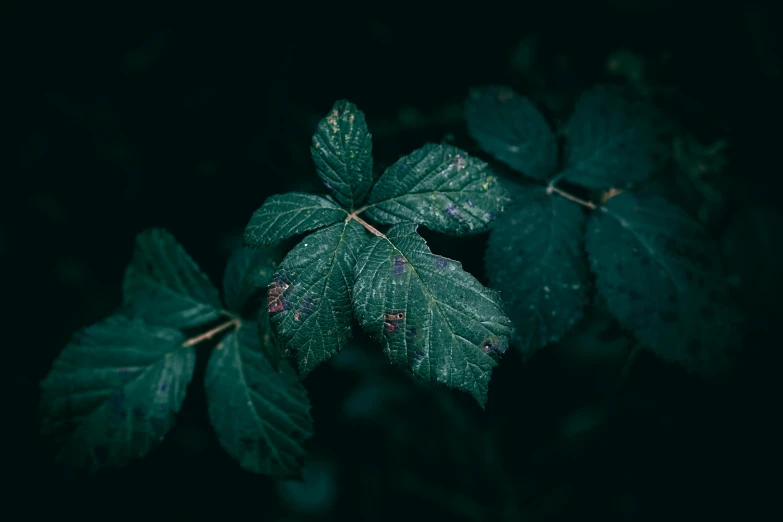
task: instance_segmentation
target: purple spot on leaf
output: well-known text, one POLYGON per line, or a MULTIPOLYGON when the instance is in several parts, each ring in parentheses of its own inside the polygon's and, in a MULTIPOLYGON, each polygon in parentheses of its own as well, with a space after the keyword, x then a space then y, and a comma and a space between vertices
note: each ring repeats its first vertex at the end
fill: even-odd
POLYGON ((470 208, 474 208, 475 206, 473 202, 469 199, 468 198, 465 202, 466 206, 470 208))
POLYGON ((407 261, 403 256, 397 255, 399 256, 395 256, 393 264, 393 271, 394 275, 402 275, 405 270, 405 268, 407 261))
POLYGON ((445 211, 449 216, 453 216, 457 214, 458 214, 459 210, 454 204, 450 204, 446 207, 445 211))
POLYGON ((441 258, 436 258, 435 263, 436 268, 440 269, 440 270, 444 269, 447 265, 447 261, 445 259, 441 258))
POLYGON ((163 383, 160 387, 160 391, 162 392, 166 392, 168 388, 168 385, 165 383, 163 383))

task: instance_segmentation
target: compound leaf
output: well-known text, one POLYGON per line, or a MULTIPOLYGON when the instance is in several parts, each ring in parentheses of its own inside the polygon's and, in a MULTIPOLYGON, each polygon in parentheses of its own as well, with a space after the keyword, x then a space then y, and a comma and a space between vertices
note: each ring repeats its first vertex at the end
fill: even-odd
POLYGON ((279 255, 278 250, 266 248, 251 248, 242 246, 234 250, 229 260, 224 274, 223 283, 224 299, 229 310, 239 314, 260 294, 265 294, 278 263, 279 255))
POLYGON ((372 141, 363 113, 353 104, 343 99, 335 103, 329 114, 320 121, 312 140, 311 153, 318 173, 336 200, 341 204, 353 210, 365 199, 372 185, 373 177, 372 141))
POLYGON ((470 393, 484 407, 492 368, 497 365, 496 358, 506 350, 511 327, 498 293, 484 287, 472 276, 461 269, 461 263, 432 254, 423 238, 416 233, 416 224, 400 224, 392 227, 385 237, 372 237, 359 256, 356 266, 356 280, 353 297, 354 313, 366 332, 381 341, 392 363, 410 368, 415 376, 427 383, 438 382, 470 393))
POLYGON ((595 212, 588 221, 586 245, 591 267, 596 275, 597 289, 604 299, 607 308, 618 320, 621 326, 633 333, 642 345, 666 360, 680 363, 694 371, 711 374, 724 368, 732 351, 739 343, 738 312, 729 298, 719 262, 717 247, 701 227, 679 208, 654 195, 638 196, 626 192, 610 199, 602 211, 595 212))
POLYGON ((520 348, 525 359, 547 344, 558 340, 581 319, 587 302, 588 265, 583 250, 585 215, 578 205, 556 195, 547 195, 543 187, 527 186, 518 190, 516 206, 499 218, 489 236, 485 267, 490 286, 501 291, 509 315, 514 325, 512 339, 520 348))
POLYGON ((245 244, 252 247, 263 246, 271 246, 298 234, 326 226, 346 218, 347 213, 334 202, 322 196, 299 192, 294 192, 281 195, 274 195, 268 198, 263 204, 253 215, 245 230, 244 237, 245 244))
POLYGON ((312 421, 309 413, 310 405, 306 390, 299 381, 295 371, 285 360, 275 367, 265 356, 259 340, 265 336, 254 322, 243 322, 239 330, 226 335, 210 356, 205 377, 209 416, 221 446, 247 470, 279 478, 289 478, 298 475, 305 452, 303 444, 312 434, 312 421))
POLYGON ((667 148, 661 137, 662 127, 653 109, 643 102, 635 100, 620 89, 609 85, 602 85, 587 91, 578 101, 566 127, 565 170, 558 177, 591 189, 623 188, 647 180, 660 165, 662 157, 666 155, 667 148))
POLYGON ((132 459, 144 455, 168 433, 182 404, 195 364, 195 354, 192 348, 183 347, 184 337, 178 330, 150 325, 134 317, 113 316, 78 332, 55 361, 51 370, 41 384, 42 432, 47 436, 55 437, 61 449, 58 458, 74 467, 93 471, 104 466, 124 466, 132 459))
POLYGON ((484 161, 471 156, 457 148, 446 144, 429 144, 400 159, 386 170, 373 188, 369 198, 366 213, 370 218, 380 223, 391 224, 410 222, 421 224, 434 231, 457 235, 462 235, 483 232, 509 200, 506 192, 494 177, 489 175, 490 169, 484 161))
POLYGON ((353 220, 332 225, 309 235, 286 255, 270 283, 268 298, 268 310, 284 353, 295 352, 300 375, 304 377, 316 367, 343 348, 351 337, 351 299, 354 277, 354 267, 358 253, 368 239, 363 227, 353 220))
POLYGON ((125 273, 123 288, 124 303, 131 315, 141 318, 152 324, 181 328, 201 325, 219 317, 222 308, 219 293, 199 267, 169 232, 159 228, 147 229, 137 236, 133 258, 125 273))
POLYGON ((510 88, 501 86, 489 86, 472 89, 465 106, 465 116, 469 133, 485 151, 494 156, 497 160, 530 177, 539 180, 544 180, 557 168, 558 156, 557 141, 546 120, 530 100, 519 95, 510 88))

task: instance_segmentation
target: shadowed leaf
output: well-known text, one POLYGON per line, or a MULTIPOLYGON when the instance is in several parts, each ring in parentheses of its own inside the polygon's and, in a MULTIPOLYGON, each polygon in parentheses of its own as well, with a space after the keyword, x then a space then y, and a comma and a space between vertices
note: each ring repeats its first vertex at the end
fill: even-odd
POLYGON ((246 322, 236 331, 225 336, 218 347, 212 352, 206 371, 205 382, 210 419, 221 445, 244 469, 278 478, 298 477, 305 452, 303 444, 312 434, 312 421, 309 413, 310 405, 306 390, 299 381, 295 371, 283 360, 276 368, 267 360, 258 341, 265 333, 259 332, 256 323, 246 322))
POLYGON ((223 283, 224 298, 228 309, 236 313, 241 313, 248 303, 260 294, 265 294, 269 283, 277 266, 280 254, 276 249, 240 247, 234 251, 229 259, 224 275, 223 283))
POLYGON ((139 317, 152 324, 181 328, 202 325, 219 317, 222 308, 218 291, 198 266, 171 234, 161 228, 152 228, 145 231, 138 235, 132 260, 125 273, 123 288, 124 305, 132 316, 139 317))
POLYGON ((51 370, 41 384, 42 428, 44 435, 54 437, 61 449, 58 459, 74 467, 93 471, 105 466, 124 466, 132 459, 145 455, 168 433, 181 406, 194 369, 195 355, 193 348, 183 348, 184 336, 176 330, 149 325, 140 320, 121 316, 113 316, 76 333, 55 362, 51 370))
POLYGON ((661 137, 663 128, 653 108, 643 102, 636 100, 620 88, 609 85, 600 85, 588 91, 579 99, 566 127, 565 168, 557 177, 593 189, 623 188, 647 180, 660 165, 669 149, 661 137))
POLYGON ((508 87, 494 86, 472 89, 465 106, 465 117, 468 131, 483 149, 503 163, 533 179, 544 180, 557 168, 558 156, 557 142, 546 120, 530 100, 519 95, 508 87))
POLYGON ((657 196, 637 196, 626 192, 609 200, 606 206, 592 215, 588 223, 586 246, 597 287, 609 310, 624 328, 632 332, 642 345, 666 360, 680 363, 692 370, 708 374, 724 369, 729 361, 730 353, 739 345, 738 312, 728 295, 715 243, 706 235, 705 231, 682 210, 657 196))
POLYGON ((544 346, 559 339, 581 319, 587 302, 588 267, 583 248, 585 215, 578 205, 557 195, 547 195, 543 187, 523 187, 516 193, 517 205, 503 214, 494 226, 489 238, 485 264, 486 273, 491 286, 500 291, 506 305, 506 310, 514 325, 512 339, 520 348, 525 359, 544 346))

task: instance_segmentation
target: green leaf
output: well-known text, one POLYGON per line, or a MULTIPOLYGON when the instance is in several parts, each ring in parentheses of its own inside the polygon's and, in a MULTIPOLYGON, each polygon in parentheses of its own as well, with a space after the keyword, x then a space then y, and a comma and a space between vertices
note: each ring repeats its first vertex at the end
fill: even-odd
POLYGON ((469 134, 476 140, 481 147, 499 161, 532 178, 543 181, 557 168, 558 158, 558 149, 556 139, 543 115, 538 111, 534 103, 518 94, 508 87, 500 86, 489 86, 472 89, 465 106, 465 117, 469 134))
POLYGON ((409 222, 421 224, 434 231, 457 235, 462 235, 483 232, 509 201, 506 191, 490 173, 488 165, 480 159, 471 156, 457 148, 446 144, 429 144, 402 158, 386 170, 371 192, 366 211, 367 216, 379 223, 390 224, 409 222))
POLYGON ((286 194, 270 196, 253 215, 245 230, 244 239, 246 245, 251 247, 264 246, 271 246, 298 234, 323 227, 347 218, 347 213, 334 202, 322 196, 299 192, 294 192, 286 194))
POLYGON ((310 404, 305 390, 292 367, 284 361, 276 368, 267 360, 259 343, 260 337, 256 323, 246 322, 236 331, 226 335, 211 355, 206 371, 205 382, 209 415, 221 446, 247 470, 279 478, 288 478, 298 475, 305 452, 303 444, 312 434, 312 421, 309 414, 310 404))
POLYGON ((728 296, 715 244, 698 224, 691 220, 685 212, 656 195, 637 196, 627 192, 610 199, 606 205, 592 215, 587 226, 586 248, 597 280, 597 289, 605 300, 607 308, 624 328, 632 332, 641 344, 666 360, 680 363, 692 370, 708 374, 721 370, 726 366, 731 352, 739 344, 738 313, 728 296))
POLYGON ((566 127, 565 171, 556 177, 593 189, 623 188, 647 180, 660 165, 668 149, 661 137, 662 129, 659 118, 651 107, 645 103, 634 99, 619 88, 602 84, 586 92, 578 101, 566 127))
POLYGON ((222 309, 219 293, 195 262, 176 241, 171 234, 160 228, 147 229, 137 236, 133 258, 125 273, 123 288, 123 296, 124 304, 131 315, 141 318, 152 324, 181 328, 202 325, 219 317, 222 309))
POLYGON ((557 341, 581 319, 587 302, 588 266, 583 250, 585 215, 579 206, 557 195, 547 195, 542 186, 519 187, 517 205, 499 218, 490 234, 485 263, 486 274, 492 287, 500 290, 506 304, 506 309, 514 325, 512 340, 519 345, 525 359, 549 343, 557 341))
POLYGON ((426 383, 439 382, 470 393, 484 407, 492 369, 497 363, 496 358, 506 350, 511 326, 497 292, 484 287, 472 276, 463 270, 460 263, 431 253, 424 239, 418 235, 414 224, 401 224, 391 228, 385 237, 372 237, 359 256, 356 266, 356 280, 353 299, 355 315, 366 332, 381 341, 392 363, 411 368, 414 375, 426 383))
POLYGON ((184 399, 195 365, 194 349, 183 347, 184 336, 176 330, 150 325, 140 320, 123 316, 113 316, 76 333, 54 363, 51 370, 41 384, 42 430, 45 436, 55 436, 61 449, 58 458, 74 467, 93 471, 104 466, 124 466, 132 459, 147 454, 170 430, 184 399))
POLYGON ((276 249, 240 247, 234 251, 229 259, 224 275, 223 282, 224 299, 229 310, 239 314, 257 295, 266 293, 267 287, 277 266, 280 254, 276 249))
POLYGON ((270 285, 268 310, 285 354, 295 351, 300 374, 303 378, 316 367, 343 348, 351 337, 353 272, 358 252, 369 238, 363 227, 353 220, 342 222, 312 233, 287 254, 274 276, 270 285))
POLYGON ((345 100, 336 101, 329 114, 320 121, 312 140, 311 152, 318 173, 336 200, 341 204, 353 210, 364 201, 372 185, 373 179, 373 164, 371 135, 367 127, 364 115, 355 105, 345 100))

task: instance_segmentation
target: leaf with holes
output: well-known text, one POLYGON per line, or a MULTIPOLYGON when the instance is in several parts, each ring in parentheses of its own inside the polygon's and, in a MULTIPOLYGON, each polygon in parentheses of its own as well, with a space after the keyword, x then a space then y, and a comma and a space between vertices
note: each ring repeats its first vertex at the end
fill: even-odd
POLYGON ((355 269, 356 278, 353 297, 354 314, 366 332, 383 343, 384 349, 393 363, 410 368, 415 376, 427 383, 439 382, 470 393, 483 408, 486 402, 491 371, 508 345, 510 325, 499 296, 495 291, 485 288, 472 276, 463 270, 460 263, 432 254, 413 223, 392 226, 385 237, 372 237, 360 254, 355 269))
POLYGON ((607 85, 600 85, 584 93, 578 101, 566 127, 565 163, 564 171, 556 177, 593 189, 624 188, 647 180, 661 164, 669 149, 662 138, 663 128, 661 119, 649 105, 635 99, 620 88, 607 85))
POLYGON ((319 175, 336 200, 342 205, 352 210, 357 208, 365 199, 372 185, 373 179, 373 164, 371 135, 367 127, 364 115, 355 105, 345 100, 336 102, 329 114, 320 121, 312 140, 311 154, 319 175))
POLYGON ((264 203, 253 215, 245 230, 244 239, 246 245, 252 247, 276 245, 284 240, 299 234, 320 228, 345 219, 347 215, 346 211, 333 201, 322 196, 298 192, 293 192, 288 194, 271 196, 264 203))
POLYGON ((429 144, 398 161, 386 170, 373 188, 366 206, 366 215, 380 224, 393 224, 411 222, 423 225, 434 231, 455 235, 463 235, 483 232, 510 200, 505 190, 491 174, 488 165, 480 159, 470 156, 456 147, 443 144, 429 144))
POLYGON ((546 120, 530 100, 519 95, 510 88, 501 86, 488 86, 472 89, 465 105, 465 117, 468 131, 481 147, 499 161, 534 179, 545 180, 557 168, 558 158, 558 150, 557 141, 546 120))
POLYGON ((586 246, 598 291, 604 299, 607 307, 623 327, 633 333, 642 345, 666 360, 680 363, 694 371, 711 374, 725 368, 732 352, 740 342, 738 327, 739 317, 737 309, 729 298, 716 246, 701 227, 679 208, 654 195, 642 196, 624 193, 609 200, 606 206, 592 215, 587 226, 586 246))
POLYGON ((207 367, 205 379, 209 416, 221 445, 244 469, 278 478, 291 478, 299 474, 305 453, 303 445, 312 434, 312 420, 309 413, 310 405, 306 390, 299 381, 296 373, 287 362, 283 361, 275 368, 265 356, 259 341, 264 335, 253 322, 243 323, 239 330, 227 334, 211 355, 207 367))
POLYGON ((123 288, 123 297, 124 305, 130 314, 153 324, 181 328, 192 327, 202 325, 219 317, 222 309, 219 293, 199 267, 169 232, 159 228, 153 228, 145 231, 138 235, 132 260, 125 272, 123 288))
POLYGON ((126 316, 112 316, 77 333, 54 362, 52 369, 42 382, 41 409, 43 434, 56 440, 60 448, 59 459, 75 467, 93 471, 105 466, 124 466, 132 459, 145 455, 171 430, 194 371, 195 355, 193 348, 183 347, 184 337, 178 330, 151 325, 126 316))
MULTIPOLYGON (((236 248, 230 257, 224 274, 223 283, 224 298, 228 309, 235 313, 240 314, 247 308, 254 305, 260 294, 264 298, 269 283, 279 262, 280 254, 277 249, 243 247, 236 248)), ((258 310, 251 310, 250 313, 254 315, 258 310)))
POLYGON ((353 272, 357 254, 369 238, 363 227, 353 220, 332 225, 309 235, 286 255, 275 274, 269 288, 268 311, 284 352, 296 354, 298 368, 302 377, 343 348, 351 337, 351 299, 354 277, 353 272))
POLYGON ((491 287, 500 291, 506 304, 506 310, 514 325, 512 341, 519 346, 526 359, 545 345, 557 341, 581 319, 588 301, 587 288, 589 271, 583 250, 585 215, 578 205, 557 195, 547 195, 543 187, 527 186, 517 190, 515 207, 507 212, 497 221, 490 234, 485 262, 486 271, 491 287))

